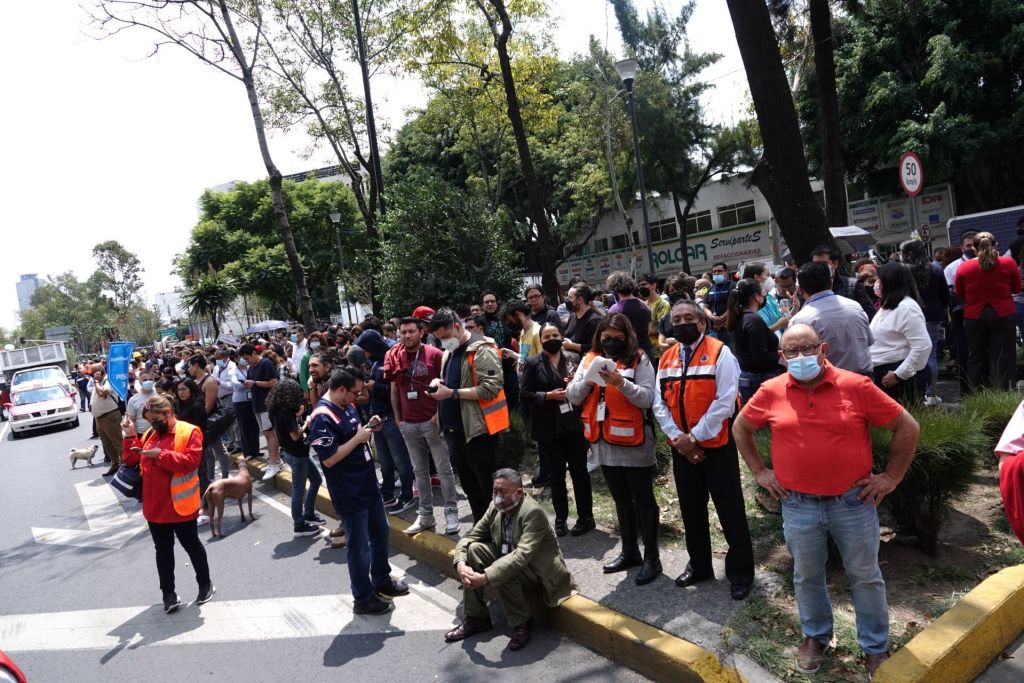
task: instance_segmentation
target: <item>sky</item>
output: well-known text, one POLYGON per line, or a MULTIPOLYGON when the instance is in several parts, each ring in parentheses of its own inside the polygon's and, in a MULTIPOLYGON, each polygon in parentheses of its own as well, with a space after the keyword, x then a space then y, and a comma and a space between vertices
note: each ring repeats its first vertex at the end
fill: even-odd
MULTIPOLYGON (((97 42, 88 34, 85 11, 79 6, 93 0, 45 0, 4 3, 0 23, 0 58, 5 106, 0 108, 0 192, 5 209, 0 250, 5 267, 0 272, 0 326, 10 329, 18 326, 16 284, 22 273, 37 273, 41 279, 70 270, 83 279, 96 268, 90 250, 100 242, 115 238, 141 259, 147 302, 155 293, 172 290, 181 283, 171 272, 173 256, 183 251, 197 219, 197 200, 204 188, 232 180, 255 180, 265 175, 243 86, 170 46, 149 59, 153 38, 139 29, 97 42)), ((691 48, 723 54, 722 60, 704 73, 715 85, 705 102, 712 119, 731 124, 742 118, 750 96, 725 2, 698 0, 689 27, 691 48)), ((562 57, 585 51, 592 34, 614 53, 622 53, 614 14, 606 0, 550 0, 556 17, 554 41, 562 57)), ((372 83, 376 115, 395 131, 426 95, 416 83, 380 76, 372 83)), ((275 162, 285 175, 335 163, 327 150, 308 150, 309 141, 301 133, 273 133, 269 142, 275 162)), ((677 12, 683 0, 661 0, 669 12, 677 12)), ((641 12, 653 4, 650 0, 636 0, 641 12)))

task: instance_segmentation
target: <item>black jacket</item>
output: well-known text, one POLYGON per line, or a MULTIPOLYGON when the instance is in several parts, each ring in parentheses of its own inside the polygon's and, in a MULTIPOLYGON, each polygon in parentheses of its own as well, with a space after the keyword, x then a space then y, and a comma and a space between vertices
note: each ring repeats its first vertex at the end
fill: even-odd
POLYGON ((583 430, 578 408, 573 407, 569 412, 562 413, 560 402, 545 400, 545 392, 566 388, 566 383, 563 378, 570 375, 567 360, 567 354, 563 351, 557 374, 546 356, 543 352, 526 359, 521 379, 521 401, 531 409, 531 438, 537 441, 550 441, 554 435, 583 430))

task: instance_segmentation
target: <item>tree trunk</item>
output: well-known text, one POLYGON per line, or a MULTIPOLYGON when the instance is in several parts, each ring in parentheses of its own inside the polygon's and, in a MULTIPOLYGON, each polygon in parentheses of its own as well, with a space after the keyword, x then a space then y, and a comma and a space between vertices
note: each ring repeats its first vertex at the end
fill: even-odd
POLYGON ((688 249, 687 220, 693 203, 688 200, 686 205, 685 210, 681 208, 677 192, 672 191, 673 204, 677 222, 680 228, 680 236, 679 241, 681 250, 682 262, 682 270, 690 275, 690 266, 688 256, 688 249))
POLYGON ((542 278, 542 285, 550 300, 558 300, 560 295, 555 266, 557 256, 554 252, 553 241, 541 189, 535 173, 516 89, 508 47, 508 41, 512 31, 512 24, 503 0, 488 0, 502 22, 500 29, 489 14, 485 11, 494 39, 494 43, 498 55, 507 105, 507 114, 513 131, 530 207, 530 214, 537 231, 537 256, 542 278))
POLYGON ((826 225, 825 217, 812 192, 795 108, 768 10, 764 0, 727 0, 758 120, 764 151, 751 176, 751 180, 764 194, 796 263, 809 262, 811 250, 818 244, 834 244, 826 225))
POLYGON ((242 74, 242 80, 247 93, 262 159, 268 173, 274 218, 285 250, 296 291, 298 306, 303 325, 308 329, 316 329, 316 321, 308 288, 291 229, 283 198, 281 173, 274 163, 270 154, 265 128, 253 75, 252 66, 248 64, 237 35, 226 0, 220 0, 218 4, 231 40, 231 47, 242 74))
POLYGON ((830 227, 844 226, 848 224, 847 199, 845 181, 845 172, 840 129, 834 58, 834 45, 829 0, 810 0, 810 23, 814 49, 815 78, 818 104, 821 139, 822 163, 826 218, 830 227))

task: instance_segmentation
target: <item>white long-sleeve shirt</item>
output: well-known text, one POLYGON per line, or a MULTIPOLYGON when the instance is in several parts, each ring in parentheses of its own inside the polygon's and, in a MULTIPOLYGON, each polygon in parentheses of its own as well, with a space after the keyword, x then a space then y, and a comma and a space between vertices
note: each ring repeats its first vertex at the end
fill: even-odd
MULTIPOLYGON (((708 441, 718 436, 722 429, 723 421, 734 416, 740 373, 739 364, 728 346, 723 346, 716 362, 715 374, 716 396, 709 408, 694 427, 691 432, 697 441, 708 441)), ((663 402, 660 387, 656 387, 653 412, 663 431, 671 441, 685 434, 677 425, 667 405, 663 402)), ((678 344, 667 349, 665 353, 683 353, 682 344, 678 344)), ((690 348, 694 352, 703 339, 702 335, 690 348)))
POLYGON ((912 377, 927 365, 932 345, 927 329, 924 314, 919 304, 913 298, 905 297, 895 309, 880 308, 870 323, 874 342, 870 348, 872 362, 874 366, 892 363, 901 363, 894 373, 903 381, 912 377))

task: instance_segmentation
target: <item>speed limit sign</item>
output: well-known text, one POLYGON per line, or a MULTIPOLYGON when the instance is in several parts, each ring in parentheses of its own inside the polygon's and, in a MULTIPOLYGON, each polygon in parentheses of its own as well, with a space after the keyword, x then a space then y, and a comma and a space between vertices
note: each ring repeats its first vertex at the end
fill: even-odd
POLYGON ((914 152, 908 151, 901 156, 899 162, 899 172, 900 182, 903 189, 908 196, 913 197, 920 193, 924 186, 923 168, 920 158, 914 152))

